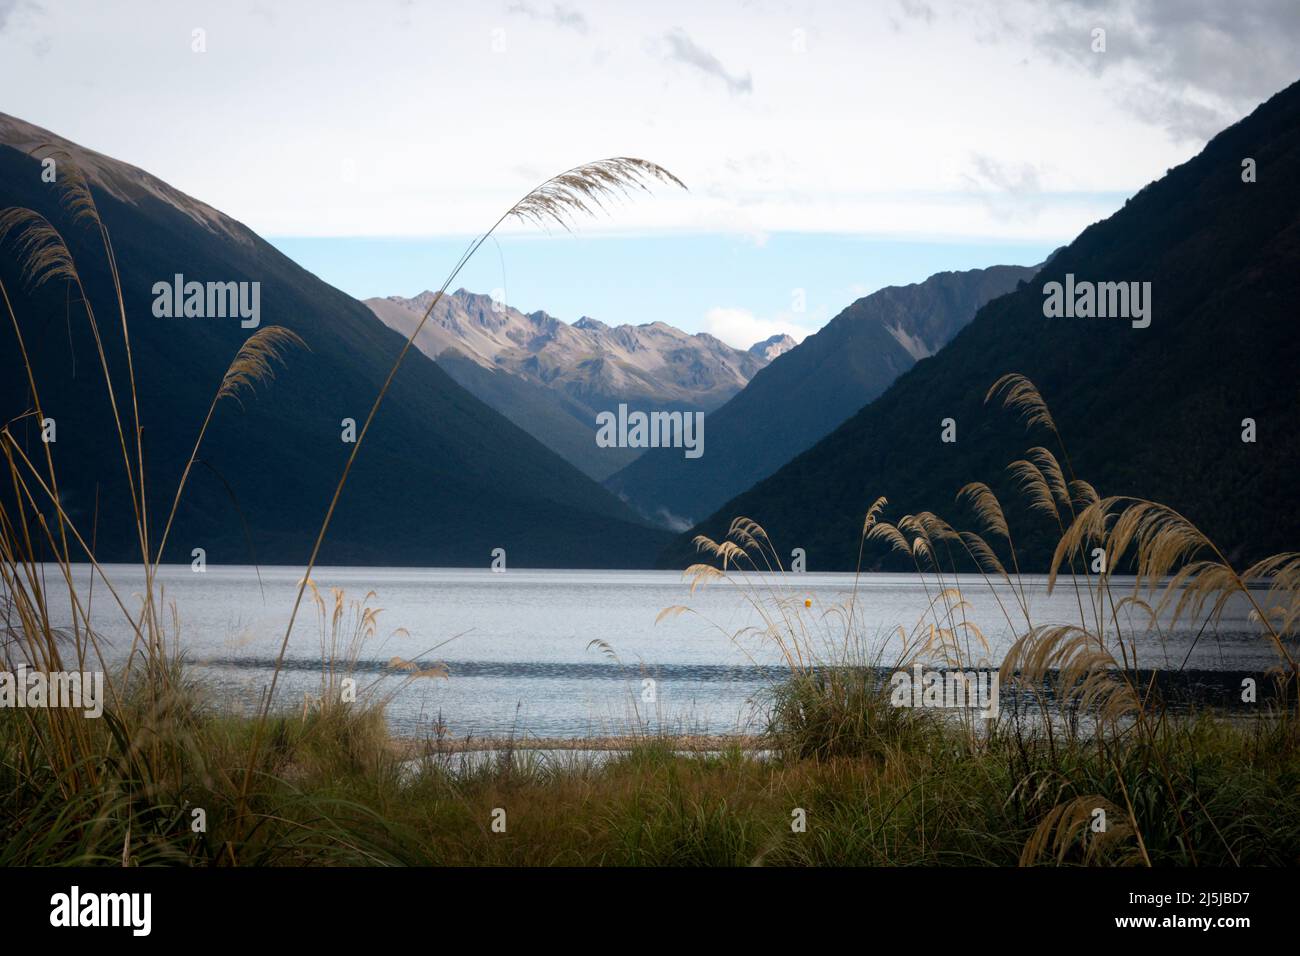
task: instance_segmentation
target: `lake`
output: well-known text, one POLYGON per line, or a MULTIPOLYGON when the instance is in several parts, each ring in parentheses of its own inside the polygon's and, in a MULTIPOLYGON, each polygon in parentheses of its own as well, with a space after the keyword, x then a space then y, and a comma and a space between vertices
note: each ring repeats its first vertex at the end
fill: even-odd
MULTIPOLYGON (((781 673, 781 658, 769 641, 734 634, 763 620, 745 595, 759 592, 768 614, 784 614, 819 644, 837 646, 850 598, 859 631, 893 663, 898 625, 912 628, 938 590, 933 578, 893 574, 862 575, 854 592, 854 575, 816 573, 751 576, 752 588, 717 581, 693 594, 678 572, 569 571, 370 568, 318 568, 313 577, 333 610, 329 588, 342 588, 346 602, 365 600, 379 610, 375 635, 359 650, 356 677, 361 693, 395 693, 388 712, 394 732, 424 736, 439 718, 453 737, 517 734, 550 738, 625 733, 638 716, 652 728, 680 732, 730 733, 756 730, 761 724, 763 690, 781 673), (445 663, 448 677, 409 680, 388 665, 394 657, 424 665, 445 663), (665 608, 683 603, 693 610, 655 622, 665 608), (653 702, 642 701, 646 679, 653 679, 653 702)), ((302 568, 254 568, 210 566, 200 574, 186 565, 162 567, 158 579, 167 605, 175 604, 182 652, 218 700, 246 710, 256 707, 280 647, 302 568)), ((1141 666, 1206 674, 1258 673, 1276 663, 1271 647, 1247 622, 1244 601, 1230 607, 1217 634, 1194 626, 1140 640, 1141 666)), ((322 619, 308 592, 295 627, 277 691, 279 705, 302 707, 305 694, 321 692, 322 619)), ((989 662, 999 662, 1014 636, 985 580, 973 575, 954 579, 971 605, 967 613, 990 642, 989 662)), ((1026 577, 1026 594, 1035 623, 1078 622, 1078 604, 1068 583, 1049 596, 1044 577, 1026 577)), ((130 631, 101 580, 94 581, 91 619, 110 645, 107 656, 120 661, 130 645, 130 631)), ((144 578, 138 566, 109 566, 105 570, 128 607, 138 607, 144 578)), ((91 573, 83 566, 77 570, 83 600, 91 573)), ((65 597, 52 610, 60 622, 69 620, 65 597)), ((1116 577, 1112 586, 1121 598, 1132 584, 1116 577)), ((1143 630, 1142 614, 1133 614, 1134 630, 1143 630)), ((996 595, 1012 606, 1005 586, 996 595)))

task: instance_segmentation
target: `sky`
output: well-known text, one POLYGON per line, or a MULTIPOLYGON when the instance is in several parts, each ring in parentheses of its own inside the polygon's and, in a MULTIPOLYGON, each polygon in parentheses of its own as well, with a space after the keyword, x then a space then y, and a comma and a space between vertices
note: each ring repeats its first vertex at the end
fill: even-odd
POLYGON ((661 320, 744 347, 777 331, 806 336, 862 294, 945 270, 1038 262, 1300 75, 1300 4, 1292 0, 951 0, 859 0, 855 2, 623 2, 299 0, 0 0, 0 109, 148 171, 248 225, 323 279, 358 297, 415 293, 440 286, 464 245, 537 183, 566 168, 609 155, 643 156, 673 171, 687 186, 631 196, 568 233, 508 222, 453 285, 503 294, 510 305, 573 320, 586 314, 612 324, 661 320))

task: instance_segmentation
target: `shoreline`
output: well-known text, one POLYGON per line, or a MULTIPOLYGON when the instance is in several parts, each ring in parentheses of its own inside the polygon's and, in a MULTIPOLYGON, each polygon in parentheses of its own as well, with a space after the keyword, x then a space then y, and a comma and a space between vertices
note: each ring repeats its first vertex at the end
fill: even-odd
POLYGON ((428 754, 450 754, 513 751, 567 751, 612 752, 629 751, 648 744, 662 745, 678 753, 705 753, 738 749, 748 752, 769 749, 761 736, 750 734, 680 734, 676 735, 608 735, 585 737, 479 737, 438 739, 401 737, 390 737, 390 745, 402 756, 412 758, 428 754))

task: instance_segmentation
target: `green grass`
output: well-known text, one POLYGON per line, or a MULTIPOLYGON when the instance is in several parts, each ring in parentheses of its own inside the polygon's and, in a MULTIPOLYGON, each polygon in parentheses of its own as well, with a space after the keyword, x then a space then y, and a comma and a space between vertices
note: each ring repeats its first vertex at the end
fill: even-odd
MULTIPOLYGON (((718 756, 681 756, 668 738, 637 736, 626 753, 603 761, 506 749, 496 760, 444 754, 432 740, 416 755, 388 738, 384 697, 347 703, 339 691, 377 625, 371 594, 349 606, 337 589, 325 598, 305 571, 267 692, 255 717, 231 716, 206 698, 179 657, 183 639, 154 578, 164 541, 185 487, 186 468, 161 529, 148 523, 143 440, 133 373, 118 397, 103 350, 99 354, 146 572, 142 595, 121 595, 98 565, 96 601, 115 605, 133 636, 123 664, 105 661, 73 563, 94 560, 94 528, 79 528, 64 507, 49 445, 31 457, 8 425, 0 426, 0 452, 8 474, 0 505, 0 666, 105 672, 107 696, 102 720, 65 710, 0 709, 0 865, 750 865, 949 865, 954 864, 1251 865, 1300 863, 1300 721, 1296 709, 1300 553, 1280 554, 1240 570, 1178 511, 1145 499, 1105 497, 1074 474, 1046 404, 1028 379, 1008 374, 989 390, 1061 449, 1033 446, 1011 469, 1029 506, 1058 528, 1051 578, 1077 598, 1077 621, 1033 623, 1010 526, 994 491, 978 481, 963 487, 982 530, 960 531, 929 511, 883 521, 884 497, 867 509, 857 550, 882 543, 914 564, 927 593, 911 632, 900 627, 897 658, 872 657, 857 587, 846 607, 817 608, 786 581, 752 573, 780 569, 780 553, 755 521, 738 517, 723 541, 696 540, 717 562, 690 567, 691 590, 720 578, 739 579, 738 596, 763 622, 730 636, 742 647, 755 640, 784 661, 786 676, 770 688, 764 756, 732 749, 718 756), (1098 552, 1109 568, 1132 566, 1139 583, 1125 599, 1170 629, 1193 622, 1213 632, 1229 601, 1248 602, 1260 642, 1276 652, 1283 705, 1249 718, 1172 714, 1136 668, 1141 634, 1122 628, 1110 574, 1085 570, 1098 552), (1025 723, 950 719, 891 705, 879 666, 989 667, 990 648, 952 574, 968 558, 980 569, 1015 641, 1000 665, 1001 684, 1033 697, 1025 723), (304 600, 319 613, 321 693, 293 711, 273 698, 293 622, 304 600), (1059 719, 1063 707, 1089 716, 1089 733, 1059 719), (53 620, 50 610, 66 597, 70 620, 53 620)), ((576 211, 638 169, 662 180, 658 166, 622 159, 577 170, 530 194, 511 214, 541 219, 576 211)), ((24 209, 0 213, 0 232, 15 230, 28 275, 81 285, 66 244, 44 218, 24 209)), ((214 407, 266 377, 293 337, 271 325, 249 337, 234 358, 200 428, 189 463, 197 461, 214 407)), ((67 201, 109 241, 88 187, 73 171, 62 173, 67 201)), ((34 419, 45 418, 39 389, 7 290, 0 294, 26 368, 34 419)), ((96 338, 128 319, 119 293, 112 323, 101 326, 81 288, 80 302, 96 338)), ((442 676, 437 667, 394 659, 406 682, 442 676)), ((361 443, 357 441, 335 490, 336 502, 361 443)), ((331 503, 315 541, 318 549, 334 511, 331 503)))
POLYGON ((63 795, 58 778, 33 759, 35 725, 16 711, 0 712, 0 864, 360 865, 689 866, 792 865, 1015 865, 1026 862, 1170 865, 1293 865, 1300 861, 1300 744, 1292 719, 1278 713, 1251 719, 1203 716, 1164 722, 1149 736, 1049 741, 1002 732, 972 736, 964 725, 886 706, 874 706, 850 730, 835 722, 781 724, 789 706, 775 710, 769 752, 690 755, 675 753, 669 739, 645 738, 606 759, 518 750, 501 759, 477 760, 428 748, 416 756, 387 738, 381 708, 360 705, 273 719, 264 734, 241 835, 237 820, 242 773, 253 747, 253 720, 193 710, 171 724, 157 762, 141 753, 131 760, 116 717, 102 722, 105 752, 97 783, 63 795), (1075 799, 1110 808, 1108 840, 1081 826, 1059 835, 1053 826, 1038 857, 1021 859, 1055 808, 1075 799), (193 833, 193 808, 206 810, 207 833, 193 833), (804 833, 791 829, 796 808, 807 816, 804 833), (492 829, 497 809, 505 810, 505 832, 492 829), (1121 810, 1132 802, 1134 828, 1121 810))

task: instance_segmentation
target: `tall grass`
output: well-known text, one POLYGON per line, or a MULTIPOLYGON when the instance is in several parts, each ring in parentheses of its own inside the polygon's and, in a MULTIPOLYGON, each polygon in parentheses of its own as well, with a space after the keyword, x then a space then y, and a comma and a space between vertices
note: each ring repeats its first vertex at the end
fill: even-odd
MULTIPOLYGON (((160 536, 150 525, 136 374, 121 280, 109 232, 102 222, 91 186, 68 153, 40 145, 35 156, 60 155, 60 199, 74 222, 98 235, 113 290, 114 325, 125 361, 125 393, 120 395, 109 364, 106 337, 67 242, 41 213, 23 208, 0 209, 0 241, 15 253, 29 288, 57 280, 70 284, 92 334, 117 442, 144 575, 138 606, 131 606, 95 558, 94 529, 80 528, 65 509, 50 445, 35 462, 13 431, 16 422, 45 420, 39 384, 8 289, 0 282, 0 293, 26 377, 33 407, 0 427, 7 486, 0 498, 0 612, 3 622, 0 662, 8 670, 103 672, 109 697, 102 721, 66 709, 0 710, 0 774, 19 814, 6 822, 6 832, 18 828, 0 862, 46 860, 145 862, 160 860, 218 863, 300 860, 328 845, 347 859, 372 861, 386 852, 367 842, 373 813, 323 812, 320 795, 289 787, 285 772, 302 773, 302 764, 372 753, 383 731, 383 699, 353 709, 337 706, 362 642, 373 633, 374 613, 363 599, 354 630, 340 632, 345 602, 336 593, 330 622, 311 573, 351 468, 398 369, 441 295, 483 242, 508 218, 566 227, 575 216, 597 213, 609 199, 660 182, 682 185, 671 173, 648 161, 630 158, 605 159, 561 173, 529 192, 467 248, 399 354, 376 397, 335 488, 297 591, 271 679, 255 721, 222 722, 200 707, 198 689, 185 680, 179 630, 167 610, 156 575, 185 487, 219 403, 246 399, 303 340, 288 328, 260 328, 241 345, 218 383, 177 484, 160 536), (321 612, 322 694, 296 723, 276 710, 275 693, 299 609, 309 591, 321 612), (117 670, 111 670, 91 621, 89 602, 73 575, 82 561, 90 565, 92 582, 102 582, 133 639, 117 670), (366 832, 346 830, 338 821, 355 817, 366 832), (52 607, 69 606, 71 620, 57 622, 52 607), (198 809, 212 827, 186 824, 198 809)), ((438 671, 418 668, 407 679, 436 676, 438 671)))
POLYGON ((378 630, 372 594, 351 602, 312 579, 316 559, 359 449, 414 338, 469 257, 507 217, 562 225, 621 191, 676 179, 654 164, 619 158, 577 168, 538 186, 468 247, 395 360, 342 470, 296 593, 269 685, 252 718, 221 710, 187 674, 177 616, 165 601, 156 576, 184 489, 219 403, 247 400, 304 341, 288 330, 269 326, 247 338, 218 382, 159 532, 148 521, 145 455, 126 312, 111 242, 88 185, 70 162, 61 163, 64 203, 99 238, 114 291, 114 322, 102 328, 65 241, 45 218, 29 210, 0 210, 0 243, 9 239, 29 283, 70 282, 95 342, 146 582, 138 597, 123 595, 95 559, 93 529, 79 527, 64 508, 51 448, 31 457, 13 431, 17 423, 45 418, 41 394, 8 288, 0 292, 27 379, 32 408, 0 429, 6 488, 0 499, 0 613, 4 669, 103 671, 108 694, 101 721, 62 709, 0 709, 0 865, 54 863, 234 865, 422 863, 623 864, 1017 863, 1200 864, 1300 862, 1300 749, 1297 736, 1295 643, 1300 611, 1300 554, 1279 555, 1238 570, 1184 517, 1157 502, 1103 496, 1074 475, 1050 412, 1032 384, 1018 375, 1001 378, 988 393, 1048 436, 1009 468, 1024 496, 1060 533, 1049 579, 1074 597, 1075 620, 1035 621, 1002 502, 981 482, 960 489, 979 525, 961 532, 930 511, 886 521, 884 497, 866 509, 859 554, 883 545, 909 557, 927 590, 914 620, 885 635, 874 631, 858 584, 844 606, 813 608, 792 584, 762 526, 742 517, 723 541, 698 540, 711 560, 689 569, 692 590, 722 578, 734 579, 761 623, 731 636, 748 654, 775 653, 787 672, 762 703, 769 718, 763 755, 732 749, 688 758, 668 739, 642 732, 646 717, 633 697, 634 736, 625 753, 604 759, 529 757, 508 747, 503 760, 453 759, 433 741, 415 752, 389 739, 384 707, 409 681, 446 676, 438 667, 393 657, 386 677, 344 706, 361 655, 378 630), (1234 600, 1248 602, 1258 635, 1277 655, 1278 699, 1252 721, 1175 713, 1142 675, 1143 638, 1125 623, 1139 612, 1158 630, 1196 619, 1212 628, 1234 600), (954 669, 997 665, 1015 704, 993 721, 893 707, 886 675, 917 660, 954 669), (297 707, 274 696, 302 604, 315 608, 322 664, 319 691, 297 707), (999 662, 970 613, 977 595, 962 593, 955 554, 977 569, 1015 642, 999 662), (91 621, 89 596, 76 577, 85 561, 132 637, 127 653, 110 661, 91 621), (126 390, 118 395, 104 345, 109 334, 121 334, 126 390), (1124 596, 1110 571, 1090 572, 1093 549, 1101 547, 1107 569, 1130 568, 1136 581, 1124 596), (498 807, 510 811, 505 834, 488 825, 498 807), (807 813, 806 832, 790 826, 795 810, 807 813))
POLYGON ((692 588, 725 579, 739 586, 761 623, 731 635, 739 644, 764 643, 788 666, 788 678, 775 688, 770 731, 774 743, 788 758, 908 760, 921 753, 949 750, 952 760, 1007 768, 986 800, 1002 799, 1024 815, 1015 830, 1025 831, 1019 861, 1141 862, 1242 862, 1241 830, 1259 839, 1269 831, 1265 817, 1244 820, 1223 797, 1225 789, 1249 804, 1263 795, 1221 779, 1229 771, 1251 778, 1251 762, 1230 770, 1223 762, 1224 748, 1268 753, 1283 789, 1264 798, 1293 855, 1295 812, 1278 802, 1300 790, 1295 649, 1300 618, 1300 553, 1279 554, 1237 570, 1193 523, 1166 505, 1139 498, 1104 497, 1074 473, 1049 407, 1030 381, 1014 373, 997 380, 986 395, 1047 434, 1059 451, 1038 445, 1007 467, 1031 510, 1055 522, 1060 534, 1048 573, 1047 592, 1065 589, 1078 613, 1075 619, 1036 621, 1003 505, 987 484, 975 482, 960 489, 958 499, 969 503, 979 525, 962 531, 930 511, 885 521, 883 496, 868 507, 860 536, 859 567, 868 547, 880 544, 907 558, 926 589, 926 606, 916 623, 886 636, 867 634, 856 576, 850 599, 838 606, 806 613, 769 537, 754 520, 737 518, 721 542, 699 535, 695 546, 714 561, 689 567, 692 588), (1139 653, 1181 626, 1215 633, 1233 601, 1246 603, 1257 638, 1276 655, 1274 700, 1260 704, 1248 727, 1173 710, 1139 653), (954 670, 991 666, 989 643, 969 613, 981 594, 1015 638, 997 668, 1012 707, 987 720, 966 709, 952 716, 892 705, 888 676, 917 662, 954 670), (983 582, 978 595, 961 590, 958 573, 973 568, 983 582))

